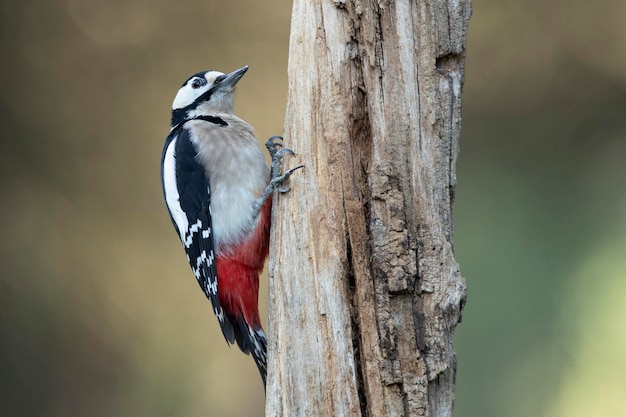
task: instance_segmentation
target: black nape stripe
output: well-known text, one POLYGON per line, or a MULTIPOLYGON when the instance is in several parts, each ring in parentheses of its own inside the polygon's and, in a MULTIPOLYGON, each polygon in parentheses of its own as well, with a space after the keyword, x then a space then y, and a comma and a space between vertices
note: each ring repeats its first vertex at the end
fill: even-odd
MULTIPOLYGON (((207 121, 214 124, 224 127, 228 126, 228 123, 220 117, 207 115, 203 115, 190 118, 184 118, 177 123, 173 125, 172 129, 169 136, 173 136, 173 134, 177 131, 186 123, 190 121, 196 120, 200 120, 207 121)), ((173 123, 176 118, 176 114, 173 117, 173 123)))
POLYGON ((180 125, 185 122, 186 119, 187 121, 187 110, 185 109, 174 109, 172 113, 171 126, 174 127, 180 125))
POLYGON ((206 121, 222 126, 228 126, 228 123, 221 118, 220 117, 212 116, 206 115, 208 116, 197 116, 190 120, 202 120, 206 121))

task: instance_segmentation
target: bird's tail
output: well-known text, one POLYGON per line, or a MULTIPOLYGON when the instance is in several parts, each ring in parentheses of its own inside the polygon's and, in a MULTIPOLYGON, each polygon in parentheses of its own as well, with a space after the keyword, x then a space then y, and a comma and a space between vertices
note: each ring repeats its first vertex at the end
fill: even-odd
POLYGON ((265 388, 266 383, 267 365, 267 344, 266 337, 262 328, 261 327, 253 328, 246 323, 242 323, 241 330, 247 332, 241 341, 237 339, 237 343, 241 350, 246 353, 250 353, 259 371, 265 388))
POLYGON ((236 318, 227 313, 228 320, 234 324, 231 338, 226 338, 228 342, 237 344, 241 351, 246 354, 251 354, 258 369, 264 385, 266 384, 267 362, 267 343, 265 334, 260 325, 248 323, 244 317, 240 316, 236 318))

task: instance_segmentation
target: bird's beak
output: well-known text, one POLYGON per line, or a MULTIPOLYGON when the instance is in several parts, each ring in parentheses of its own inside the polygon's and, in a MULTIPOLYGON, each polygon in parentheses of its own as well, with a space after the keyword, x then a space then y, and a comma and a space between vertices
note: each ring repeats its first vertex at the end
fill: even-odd
POLYGON ((220 88, 227 87, 233 87, 241 78, 246 72, 247 71, 249 67, 245 66, 232 72, 226 75, 224 79, 222 80, 220 84, 220 88))

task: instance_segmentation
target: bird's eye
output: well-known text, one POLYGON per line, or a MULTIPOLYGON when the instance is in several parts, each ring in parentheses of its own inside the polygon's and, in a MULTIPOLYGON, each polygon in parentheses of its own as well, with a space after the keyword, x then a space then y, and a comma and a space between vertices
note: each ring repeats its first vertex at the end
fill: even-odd
POLYGON ((191 87, 195 89, 199 88, 204 85, 206 84, 206 80, 202 78, 194 78, 191 83, 191 87))

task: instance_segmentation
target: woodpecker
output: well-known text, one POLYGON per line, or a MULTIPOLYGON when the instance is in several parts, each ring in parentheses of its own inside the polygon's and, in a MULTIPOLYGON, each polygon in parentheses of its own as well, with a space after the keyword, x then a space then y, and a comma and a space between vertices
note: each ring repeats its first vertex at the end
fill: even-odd
POLYGON ((271 137, 265 144, 272 161, 269 168, 251 126, 233 113, 234 87, 249 68, 245 66, 228 74, 215 71, 205 71, 194 74, 184 82, 174 98, 170 132, 165 141, 161 162, 162 188, 171 219, 184 247, 188 261, 200 287, 209 300, 228 344, 236 343, 243 353, 252 355, 265 385, 266 373, 266 339, 258 313, 258 294, 259 276, 268 254, 272 191, 288 192, 281 186, 300 165, 281 174, 281 159, 286 154, 294 154, 290 149, 282 148, 280 136, 271 137))

